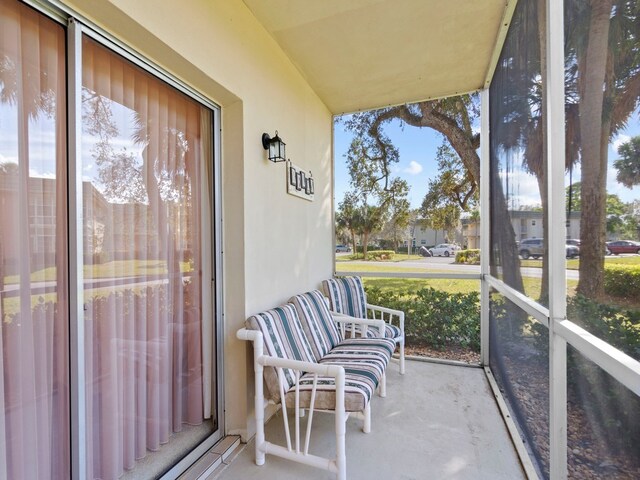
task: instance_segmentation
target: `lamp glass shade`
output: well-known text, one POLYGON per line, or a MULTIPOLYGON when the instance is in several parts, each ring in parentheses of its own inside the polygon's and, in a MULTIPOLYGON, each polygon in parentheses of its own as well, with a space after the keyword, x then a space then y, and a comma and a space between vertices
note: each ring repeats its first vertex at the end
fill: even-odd
POLYGON ((269 147, 269 159, 274 162, 285 161, 286 157, 285 144, 276 132, 276 135, 270 140, 269 147))

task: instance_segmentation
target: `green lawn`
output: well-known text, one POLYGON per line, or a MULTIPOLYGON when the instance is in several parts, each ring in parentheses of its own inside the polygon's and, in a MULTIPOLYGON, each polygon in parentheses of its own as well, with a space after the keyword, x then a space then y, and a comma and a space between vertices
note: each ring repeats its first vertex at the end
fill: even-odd
MULTIPOLYGON (((428 287, 453 293, 459 292, 464 293, 472 291, 479 291, 480 285, 479 280, 454 279, 425 279, 403 278, 385 278, 365 277, 364 281, 366 285, 376 286, 384 290, 417 290, 421 288, 428 287)), ((336 273, 353 271, 357 272, 404 273, 425 273, 425 269, 418 267, 406 267, 399 265, 381 265, 374 262, 364 264, 360 263, 356 265, 343 262, 336 265, 336 273)), ((541 284, 541 279, 533 277, 523 277, 525 294, 531 298, 536 299, 540 298, 541 284)), ((577 287, 577 280, 567 280, 567 294, 573 296, 577 287)), ((447 273, 447 270, 428 269, 428 273, 447 273)))
MULTIPOLYGON (((362 279, 367 286, 375 286, 383 290, 402 291, 414 291, 424 288, 431 287, 437 290, 441 290, 451 293, 467 293, 473 291, 479 291, 480 287, 480 280, 442 279, 424 279, 402 278, 384 278, 366 277, 362 279)), ((541 278, 523 277, 525 294, 530 298, 537 299, 540 297, 541 285, 541 278)), ((567 292, 569 296, 574 296, 578 281, 574 280, 567 280, 567 292)))
MULTIPOLYGON (((425 273, 425 268, 421 267, 410 267, 398 265, 384 265, 374 262, 364 264, 362 263, 341 262, 336 264, 336 271, 339 272, 358 271, 363 272, 389 272, 412 273, 425 273)), ((439 270, 429 269, 428 273, 441 273, 449 271, 447 270, 439 270)))
MULTIPOLYGON (((623 257, 613 255, 613 256, 605 256, 605 264, 611 265, 615 264, 630 265, 640 265, 640 257, 639 255, 623 257)), ((530 259, 528 260, 521 260, 521 266, 526 267, 537 267, 542 268, 542 259, 534 260, 530 259)), ((566 263, 567 264, 566 268, 570 270, 579 270, 579 258, 576 259, 568 259, 566 263)))
MULTIPOLYGON (((159 260, 123 260, 91 265, 83 265, 84 279, 119 278, 134 277, 146 275, 159 275, 167 272, 166 266, 166 262, 159 260)), ((50 281, 56 281, 56 267, 48 267, 31 273, 31 282, 50 281)), ((10 275, 5 277, 4 284, 15 284, 19 282, 19 275, 10 275)), ((192 270, 192 265, 188 262, 181 262, 180 266, 182 273, 187 272, 192 270)))

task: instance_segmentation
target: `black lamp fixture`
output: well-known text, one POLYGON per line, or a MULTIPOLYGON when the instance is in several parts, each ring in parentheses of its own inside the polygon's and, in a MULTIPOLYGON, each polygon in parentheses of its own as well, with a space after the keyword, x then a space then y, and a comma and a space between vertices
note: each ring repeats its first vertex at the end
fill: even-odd
POLYGON ((270 137, 268 133, 263 133, 262 138, 262 144, 264 149, 268 151, 268 159, 273 162, 280 162, 285 161, 286 157, 285 146, 286 145, 278 135, 278 133, 276 130, 274 138, 270 137))

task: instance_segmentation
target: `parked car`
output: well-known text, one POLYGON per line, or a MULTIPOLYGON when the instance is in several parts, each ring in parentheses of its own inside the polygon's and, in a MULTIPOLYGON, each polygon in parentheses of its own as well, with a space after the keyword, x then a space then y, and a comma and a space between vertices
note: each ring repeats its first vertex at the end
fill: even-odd
POLYGON ((443 256, 448 257, 454 255, 461 248, 457 245, 453 244, 449 244, 443 243, 436 246, 430 249, 432 256, 443 256))
POLYGON ((432 255, 431 251, 425 246, 421 246, 418 251, 421 256, 426 257, 431 257, 432 255))
MULTIPOLYGON (((521 241, 518 248, 519 248, 518 253, 525 260, 529 258, 537 259, 543 256, 544 250, 544 240, 541 238, 533 238, 531 239, 526 239, 521 241)), ((566 258, 574 258, 579 256, 580 252, 579 246, 578 246, 567 243, 565 245, 565 252, 566 258)))
POLYGON ((566 258, 575 258, 579 256, 580 254, 580 249, 578 246, 567 244, 565 244, 566 254, 566 258))
POLYGON ((544 251, 543 240, 542 238, 532 238, 520 241, 518 253, 525 260, 531 258, 537 259, 542 256, 544 251))
POLYGON ((613 254, 617 255, 621 253, 631 253, 640 254, 640 242, 628 240, 620 240, 616 241, 607 242, 607 249, 613 254))
POLYGON ((336 245, 336 253, 347 253, 351 252, 351 248, 349 246, 343 245, 336 245))
MULTIPOLYGON (((571 245, 576 246, 579 248, 581 247, 581 240, 577 239, 567 239, 566 242, 567 245, 571 245)), ((605 255, 611 255, 611 251, 605 246, 605 255)))

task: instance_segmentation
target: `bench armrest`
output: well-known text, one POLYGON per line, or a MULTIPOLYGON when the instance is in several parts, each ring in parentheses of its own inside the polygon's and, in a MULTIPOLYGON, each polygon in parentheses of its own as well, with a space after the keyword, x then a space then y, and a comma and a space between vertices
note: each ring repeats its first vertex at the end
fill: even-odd
POLYGON ((379 312, 381 320, 385 320, 385 313, 389 324, 393 324, 396 317, 400 329, 404 334, 404 324, 405 314, 403 311, 370 304, 367 304, 367 310, 373 312, 373 316, 376 320, 379 317, 375 314, 379 312))
POLYGON ((236 335, 238 339, 250 341, 254 342, 254 355, 258 349, 260 354, 254 356, 254 361, 260 365, 281 368, 287 368, 304 372, 315 373, 319 375, 329 376, 337 379, 341 377, 344 384, 344 369, 342 366, 321 364, 285 358, 276 357, 264 354, 262 345, 263 339, 262 333, 258 331, 243 328, 238 331, 236 335), (261 345, 256 350, 256 344, 261 345))
POLYGON ((358 318, 335 312, 331 312, 334 320, 337 324, 338 323, 348 324, 353 326, 358 325, 365 327, 375 327, 377 330, 379 338, 384 338, 385 334, 385 328, 384 330, 385 323, 383 319, 368 319, 358 318))

